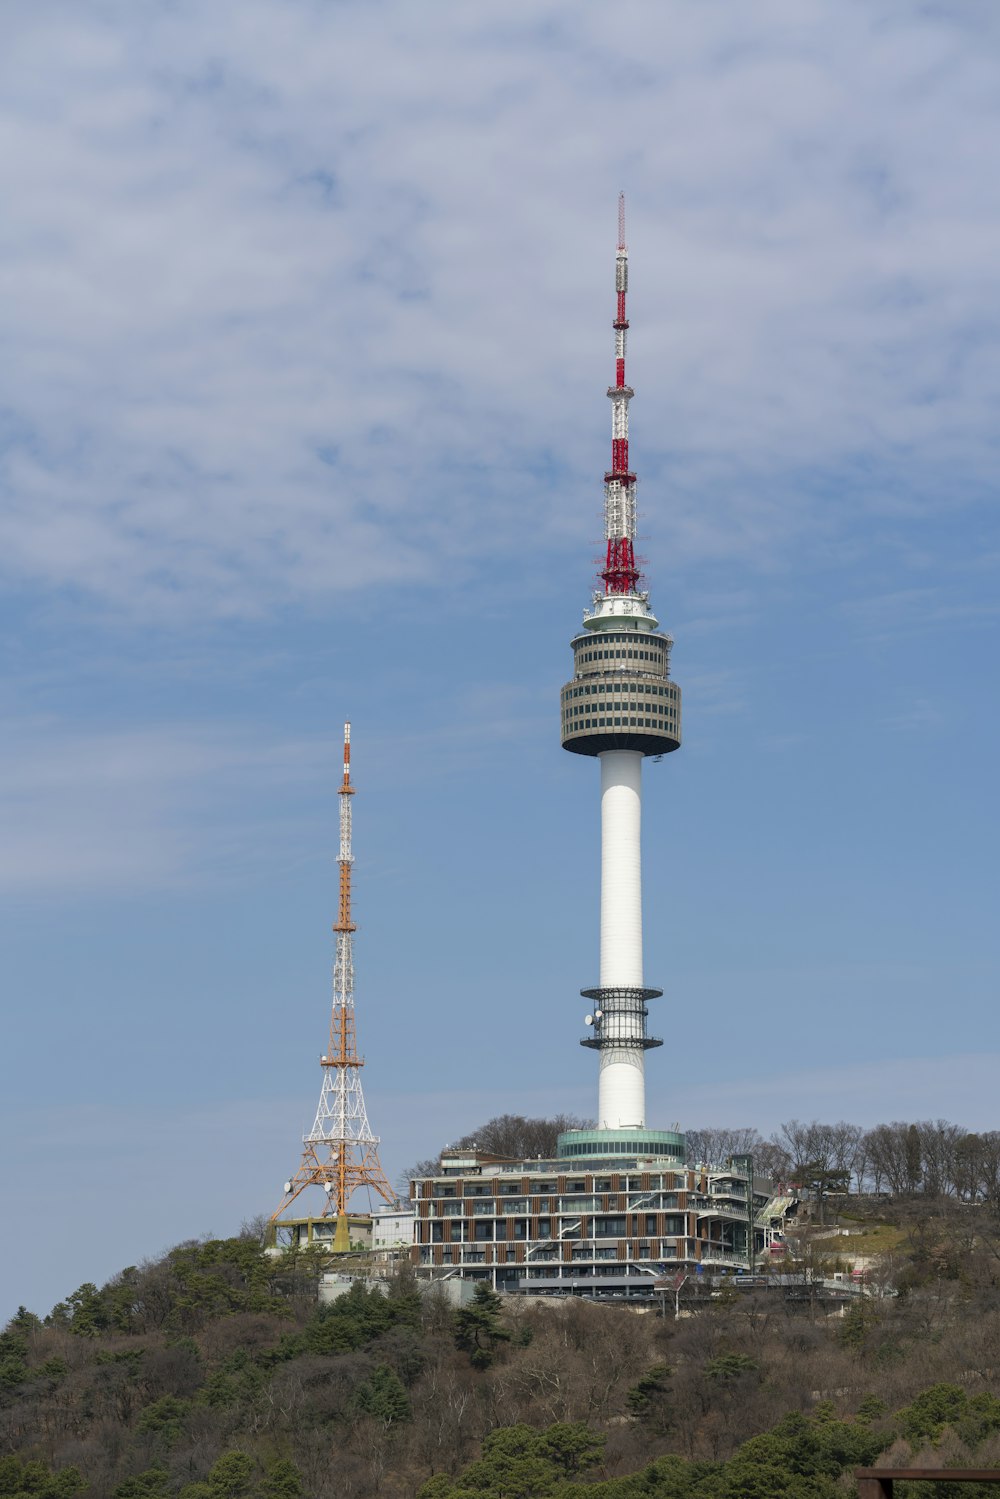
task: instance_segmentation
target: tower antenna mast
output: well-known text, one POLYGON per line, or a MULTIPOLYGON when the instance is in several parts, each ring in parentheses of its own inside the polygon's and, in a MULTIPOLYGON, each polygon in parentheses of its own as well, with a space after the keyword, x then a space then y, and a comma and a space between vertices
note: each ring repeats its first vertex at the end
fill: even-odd
POLYGON ((625 364, 629 323, 626 312, 626 298, 628 287, 628 258, 625 237, 625 194, 620 192, 618 203, 618 242, 616 260, 616 315, 614 323, 616 354, 615 384, 607 389, 612 403, 612 466, 605 476, 605 532, 606 546, 605 565, 601 575, 608 595, 626 595, 636 592, 639 576, 635 558, 636 506, 635 493, 636 475, 629 470, 628 405, 635 393, 625 380, 625 364))
POLYGON ((347 1206, 356 1188, 365 1187, 391 1204, 396 1200, 382 1169, 378 1152, 379 1139, 371 1133, 359 1073, 365 1062, 357 1054, 354 993, 353 937, 356 930, 351 908, 352 832, 352 799, 355 793, 350 774, 351 735, 349 722, 344 725, 343 779, 340 788, 339 916, 333 926, 336 939, 329 1046, 320 1061, 323 1072, 321 1092, 313 1127, 303 1138, 304 1151, 297 1172, 285 1185, 284 1197, 271 1218, 275 1223, 307 1187, 320 1185, 326 1196, 322 1216, 336 1216, 338 1222, 333 1248, 346 1250, 349 1246, 347 1206))

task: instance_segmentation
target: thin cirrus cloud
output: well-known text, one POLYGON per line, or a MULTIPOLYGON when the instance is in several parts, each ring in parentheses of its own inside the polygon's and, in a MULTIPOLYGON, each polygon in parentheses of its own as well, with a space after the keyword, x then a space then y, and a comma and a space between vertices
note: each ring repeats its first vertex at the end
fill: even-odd
MULTIPOLYGON (((0 891, 19 896, 122 896, 160 890, 180 891, 245 879, 249 868, 267 867, 273 872, 315 856, 315 839, 324 837, 323 807, 337 773, 342 746, 323 737, 296 738, 257 722, 158 722, 146 727, 113 726, 97 730, 66 720, 7 718, 0 754, 0 891)), ((463 695, 460 717, 397 733, 390 742, 365 745, 369 776, 417 785, 429 760, 455 775, 528 734, 537 738, 548 722, 522 684, 494 684, 490 691, 463 695)))
MULTIPOLYGON (((122 894, 161 888, 187 888, 209 872, 214 884, 240 871, 262 834, 256 821, 233 814, 233 799, 268 788, 271 796, 294 783, 317 783, 333 759, 328 746, 296 741, 251 742, 237 731, 180 725, 89 732, 57 723, 8 723, 0 763, 0 888, 11 894, 122 894)), ((275 858, 299 831, 295 825, 282 834, 269 828, 266 842, 275 858)))
POLYGON ((2 63, 1 180, 9 221, 0 241, 0 548, 9 577, 175 621, 197 614, 254 615, 291 599, 403 580, 432 585, 512 556, 529 526, 543 549, 593 532, 579 495, 602 463, 608 272, 615 189, 631 189, 635 410, 643 472, 675 497, 660 543, 682 560, 735 556, 765 566, 832 521, 809 484, 818 467, 848 466, 857 480, 836 524, 885 509, 902 483, 934 510, 980 497, 994 462, 1000 212, 984 165, 1000 136, 994 21, 901 5, 762 3, 754 7, 441 4, 434 17, 396 2, 359 7, 253 0, 81 8, 62 1, 15 16, 2 63))

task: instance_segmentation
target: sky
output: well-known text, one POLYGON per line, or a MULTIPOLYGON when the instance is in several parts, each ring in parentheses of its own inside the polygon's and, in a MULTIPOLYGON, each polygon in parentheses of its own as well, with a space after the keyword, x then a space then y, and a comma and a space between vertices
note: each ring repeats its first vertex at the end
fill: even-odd
POLYGON ((997 855, 1000 292, 1000 11, 991 1, 779 0, 600 4, 595 0, 370 0, 39 0, 8 9, 0 68, 0 939, 2 951, 0 1319, 23 1302, 42 1314, 78 1285, 275 1208, 314 1113, 329 1015, 341 726, 353 731, 357 1020, 366 1100, 389 1179, 498 1112, 593 1114, 597 1059, 577 1044, 598 958, 598 767, 559 748, 558 694, 596 574, 609 443, 616 193, 628 201, 631 428, 644 572, 684 696, 684 747, 643 772, 646 981, 658 985, 647 1086, 649 1124, 659 1128, 944 1117, 976 1129, 999 1127, 997 855))

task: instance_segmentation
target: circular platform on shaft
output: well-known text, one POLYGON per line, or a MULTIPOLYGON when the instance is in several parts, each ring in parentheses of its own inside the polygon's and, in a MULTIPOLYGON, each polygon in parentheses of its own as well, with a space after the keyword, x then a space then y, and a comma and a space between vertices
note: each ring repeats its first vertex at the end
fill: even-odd
POLYGON ((581 996, 594 1002, 594 1023, 592 1033, 581 1038, 580 1045, 591 1049, 602 1050, 616 1048, 650 1050, 664 1045, 662 1039, 646 1035, 645 1026, 648 1015, 646 1004, 648 1000, 662 996, 663 991, 659 989, 634 986, 603 986, 580 991, 581 996))
POLYGON ((651 999, 662 997, 664 992, 660 988, 628 986, 606 986, 580 990, 581 997, 591 999, 600 1004, 604 1001, 622 1000, 626 1003, 633 1002, 644 1003, 651 999))

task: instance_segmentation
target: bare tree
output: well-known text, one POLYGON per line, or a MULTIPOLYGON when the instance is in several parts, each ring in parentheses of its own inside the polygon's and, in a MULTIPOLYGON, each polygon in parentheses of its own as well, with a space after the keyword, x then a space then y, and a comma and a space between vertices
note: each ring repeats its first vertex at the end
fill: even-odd
POLYGON ((709 1127, 698 1130, 685 1131, 688 1161, 710 1164, 726 1164, 733 1155, 753 1154, 755 1159, 760 1148, 764 1143, 757 1128, 749 1127, 709 1127))
POLYGON ((258 1214, 242 1221, 239 1237, 250 1240, 261 1247, 266 1246, 271 1233, 271 1226, 270 1219, 264 1214, 258 1214))
MULTIPOLYGON (((549 1118, 529 1118, 519 1115, 506 1114, 497 1116, 456 1140, 450 1148, 465 1150, 477 1149, 485 1153, 516 1160, 555 1156, 558 1136, 568 1130, 592 1128, 594 1121, 567 1114, 559 1114, 549 1118)), ((402 1198, 409 1198, 411 1179, 440 1174, 440 1160, 440 1156, 418 1161, 398 1174, 395 1185, 402 1198)))
POLYGON ((987 1131, 979 1134, 979 1174, 977 1186, 977 1192, 983 1201, 995 1205, 1000 1204, 1000 1131, 987 1131))
POLYGON ((440 1173, 440 1157, 425 1159, 415 1162, 398 1173, 394 1186, 401 1199, 405 1200, 409 1199, 412 1181, 420 1178, 434 1176, 440 1173))
POLYGON ((841 1120, 828 1128, 834 1168, 844 1172, 849 1180, 858 1174, 859 1161, 863 1162, 865 1151, 865 1131, 859 1126, 841 1120))
POLYGON ((484 1152, 514 1159, 526 1159, 537 1156, 550 1157, 555 1155, 558 1135, 569 1130, 592 1128, 593 1121, 561 1113, 551 1118, 528 1118, 518 1115, 505 1114, 492 1119, 457 1140, 454 1147, 461 1149, 476 1148, 484 1152))
POLYGON ((929 1195, 953 1195, 956 1190, 956 1148, 965 1131, 959 1127, 941 1119, 934 1121, 928 1120, 920 1121, 917 1126, 920 1144, 923 1191, 929 1195))
POLYGON ((793 1175, 802 1173, 806 1165, 813 1158, 814 1148, 809 1134, 814 1127, 793 1119, 782 1124, 773 1137, 774 1144, 785 1153, 788 1159, 790 1170, 793 1175))
POLYGON ((879 1124, 867 1133, 867 1147, 875 1189, 881 1192, 883 1183, 895 1195, 903 1194, 910 1190, 907 1154, 907 1141, 909 1125, 901 1121, 879 1124))

